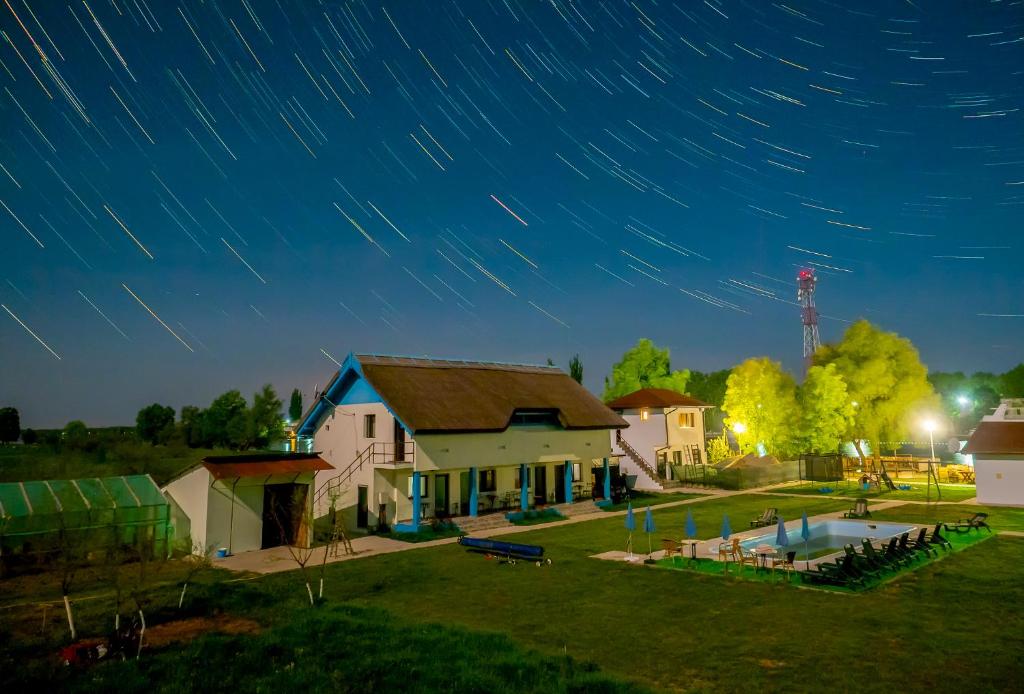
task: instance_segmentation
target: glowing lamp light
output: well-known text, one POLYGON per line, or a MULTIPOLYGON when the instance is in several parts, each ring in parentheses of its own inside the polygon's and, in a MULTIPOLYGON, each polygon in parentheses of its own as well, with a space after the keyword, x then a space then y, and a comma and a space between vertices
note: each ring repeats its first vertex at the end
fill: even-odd
POLYGON ((970 401, 968 397, 964 395, 961 395, 957 397, 957 401, 959 405, 964 406, 968 405, 970 401))
POLYGON ((937 430, 937 424, 935 420, 931 419, 925 419, 922 423, 923 428, 930 433, 937 430))
POLYGON ((737 422, 732 426, 734 433, 741 434, 746 433, 747 429, 746 425, 741 422, 737 422))

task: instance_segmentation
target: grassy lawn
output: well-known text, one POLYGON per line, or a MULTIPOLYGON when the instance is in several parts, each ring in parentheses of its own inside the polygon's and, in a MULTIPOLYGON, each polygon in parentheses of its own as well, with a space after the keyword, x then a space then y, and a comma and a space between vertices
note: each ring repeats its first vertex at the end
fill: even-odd
POLYGON ((631 496, 631 500, 615 504, 600 507, 606 511, 618 511, 625 510, 630 502, 635 510, 653 506, 695 498, 704 495, 699 493, 665 492, 664 493, 644 492, 634 492, 631 496))
POLYGON ((511 524, 518 526, 530 526, 566 520, 566 517, 554 509, 546 509, 541 511, 533 510, 527 511, 510 519, 511 524))
MULTIPOLYGON (((149 689, 278 689, 300 687, 364 691, 397 685, 412 690, 475 690, 614 691, 622 687, 700 691, 816 690, 849 691, 1011 691, 1024 675, 1018 656, 1024 649, 1024 612, 1008 608, 1024 601, 1024 539, 994 538, 920 568, 871 591, 849 596, 780 585, 590 559, 590 555, 626 545, 621 516, 518 533, 513 541, 542 544, 554 564, 538 568, 532 564, 503 565, 452 544, 332 564, 325 573, 325 605, 310 609, 297 571, 229 583, 207 583, 190 592, 187 609, 200 615, 219 611, 257 622, 263 630, 256 636, 209 636, 146 654, 140 663, 109 663, 77 676, 43 659, 62 642, 56 626, 45 638, 39 634, 40 609, 0 612, 0 632, 13 631, 16 637, 0 635, 0 689, 24 690, 29 680, 60 678, 65 689, 149 689)), ((688 507, 693 513, 701 540, 718 536, 725 512, 737 531, 762 512, 768 500, 763 495, 740 495, 654 511, 655 539, 681 536, 688 507)), ((788 519, 847 508, 845 499, 776 497, 769 501, 788 519)), ((935 517, 950 521, 982 508, 910 506, 877 513, 879 518, 931 522, 935 517)), ((110 619, 110 600, 81 601, 77 613, 82 634, 101 633, 110 619)), ((147 614, 154 625, 175 615, 178 588, 172 584, 152 591, 147 614)), ((990 508, 992 527, 1014 529, 1024 526, 1024 512, 990 508)))
POLYGON ((425 542, 452 537, 459 537, 466 534, 453 524, 440 525, 436 528, 429 526, 425 527, 421 525, 419 530, 415 533, 409 532, 399 532, 392 530, 383 536, 396 540, 413 543, 425 542))
MULTIPOLYGON (((874 499, 880 501, 924 501, 928 500, 927 487, 924 483, 909 483, 911 490, 879 491, 873 487, 866 491, 854 484, 834 483, 817 483, 812 486, 804 485, 781 488, 773 491, 780 493, 826 497, 837 496, 874 499), (818 490, 823 487, 830 487, 834 490, 829 494, 823 494, 818 490)), ((941 484, 942 501, 962 501, 976 497, 976 488, 972 485, 957 485, 941 484)), ((931 490, 931 500, 936 502, 937 496, 934 484, 931 490)))

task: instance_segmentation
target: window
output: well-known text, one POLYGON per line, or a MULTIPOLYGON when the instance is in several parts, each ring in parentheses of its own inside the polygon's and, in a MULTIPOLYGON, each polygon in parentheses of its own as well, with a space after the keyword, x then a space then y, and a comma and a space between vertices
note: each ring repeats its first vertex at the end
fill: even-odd
POLYGON ((375 438, 375 422, 376 418, 375 414, 366 414, 364 417, 364 438, 370 439, 375 438))
POLYGON ((510 424, 514 426, 560 425, 557 410, 516 410, 513 414, 510 420, 510 424))
MULTIPOLYGON (((427 477, 426 475, 421 474, 419 478, 420 482, 420 497, 423 498, 428 496, 427 477)), ((408 478, 407 487, 407 495, 411 500, 413 489, 413 478, 410 474, 408 478)))
POLYGON ((682 451, 678 450, 673 451, 673 463, 676 465, 681 465, 683 461, 682 458, 682 451))
MULTIPOLYGON (((479 471, 479 492, 496 492, 496 471, 493 469, 479 471)), ((517 472, 517 479, 518 477, 518 470, 517 472)))
POLYGON ((695 424, 694 412, 681 412, 678 416, 678 426, 681 428, 694 428, 695 424))
POLYGON ((572 464, 572 480, 575 482, 580 482, 582 478, 581 464, 577 462, 572 464))
POLYGON ((647 421, 649 418, 649 410, 646 408, 642 408, 640 411, 640 417, 641 421, 647 421))

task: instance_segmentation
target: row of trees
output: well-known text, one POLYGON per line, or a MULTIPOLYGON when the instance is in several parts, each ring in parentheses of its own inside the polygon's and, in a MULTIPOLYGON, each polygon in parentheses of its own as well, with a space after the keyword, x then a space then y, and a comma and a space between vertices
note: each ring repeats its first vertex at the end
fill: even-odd
POLYGON ((183 406, 177 423, 173 408, 155 403, 140 410, 136 419, 136 428, 139 439, 155 444, 166 444, 177 440, 191 447, 245 449, 266 447, 271 442, 283 438, 282 402, 271 385, 267 384, 253 396, 251 407, 238 390, 231 390, 219 396, 205 409, 194 406, 183 406))
POLYGON ((975 421, 997 404, 1001 397, 1024 397, 1024 363, 1001 375, 928 372, 911 341, 862 320, 850 326, 840 341, 820 347, 801 385, 775 361, 765 357, 751 358, 731 369, 707 373, 672 369, 669 352, 644 338, 624 354, 605 381, 604 396, 605 402, 645 387, 663 388, 685 393, 719 407, 742 452, 753 452, 760 448, 779 457, 811 452, 835 452, 843 442, 851 441, 862 457, 866 454, 861 442, 867 441, 876 452, 882 442, 908 438, 926 414, 938 414, 942 405, 950 415, 959 415, 961 426, 967 409, 975 421))

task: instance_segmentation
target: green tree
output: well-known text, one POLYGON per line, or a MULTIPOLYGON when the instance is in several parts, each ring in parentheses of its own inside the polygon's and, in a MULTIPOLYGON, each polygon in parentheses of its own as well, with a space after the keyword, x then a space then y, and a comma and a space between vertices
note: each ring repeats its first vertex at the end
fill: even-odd
POLYGON ((185 444, 191 447, 197 447, 203 445, 202 434, 201 428, 202 424, 201 420, 202 414, 201 410, 195 406, 183 406, 180 413, 180 421, 179 425, 181 432, 181 438, 185 444))
POLYGON ((1024 397, 1024 363, 1017 364, 1017 366, 1003 374, 1000 379, 1001 385, 1002 396, 1009 398, 1017 398, 1024 397))
POLYGON ((809 369, 804 382, 798 389, 798 399, 800 410, 798 437, 800 452, 815 453, 829 453, 836 452, 852 425, 855 411, 844 380, 839 374, 835 364, 830 363, 824 366, 813 366, 809 369))
POLYGON ((909 340, 891 332, 884 331, 865 320, 860 320, 849 327, 839 343, 823 345, 814 356, 814 363, 820 367, 832 363, 846 384, 849 397, 856 404, 853 422, 847 434, 852 439, 860 457, 865 458, 860 440, 868 440, 877 455, 881 441, 899 440, 911 431, 916 416, 938 407, 938 400, 927 378, 927 368, 921 363, 917 350, 909 340))
POLYGON ((706 447, 708 460, 708 463, 714 465, 727 459, 733 455, 727 436, 723 433, 721 436, 713 438, 708 442, 706 447))
POLYGON ((63 443, 70 448, 75 449, 79 449, 84 447, 88 439, 89 432, 85 423, 80 420, 71 420, 65 427, 62 434, 63 443))
POLYGON ((661 388, 675 391, 681 394, 685 394, 690 372, 685 370, 679 371, 671 371, 669 350, 656 347, 651 340, 642 337, 636 345, 625 353, 620 361, 613 366, 611 377, 605 379, 605 387, 603 398, 606 402, 644 388, 661 388))
POLYGON ((205 447, 227 447, 233 445, 232 436, 229 432, 229 423, 232 423, 232 434, 237 437, 242 435, 244 430, 239 425, 239 417, 244 418, 247 413, 247 403, 238 390, 231 390, 219 396, 211 403, 210 407, 203 411, 200 420, 200 439, 205 447))
POLYGON ((4 407, 0 409, 0 444, 12 443, 18 440, 21 433, 20 420, 20 416, 18 410, 13 407, 4 407))
POLYGON ((254 394, 252 407, 249 414, 251 422, 251 445, 259 447, 266 447, 271 441, 280 440, 284 432, 281 414, 283 403, 277 396, 275 391, 271 385, 267 384, 258 393, 254 394))
POLYGON ((726 414, 725 423, 734 433, 742 452, 754 452, 759 443, 764 445, 767 453, 781 457, 789 454, 795 442, 798 407, 795 380, 783 370, 781 364, 766 357, 748 359, 734 368, 727 380, 727 386, 723 407, 726 414))
POLYGON ((39 434, 33 429, 27 428, 21 431, 21 438, 23 443, 30 446, 36 444, 39 440, 39 434))
POLYGON ((579 354, 575 354, 571 359, 569 363, 569 374, 577 383, 582 384, 583 382, 583 366, 579 354))
POLYGON ((173 428, 175 417, 175 410, 168 406, 164 406, 154 403, 143 408, 138 412, 136 420, 136 430, 140 439, 155 445, 159 442, 165 442, 173 428))
POLYGON ((289 418, 292 423, 298 423, 303 414, 303 400, 301 391, 296 388, 291 392, 288 414, 289 418))
POLYGON ((723 406, 727 385, 727 381, 732 369, 724 369, 710 372, 691 371, 689 380, 687 384, 687 394, 692 396, 706 403, 719 407, 723 406))

